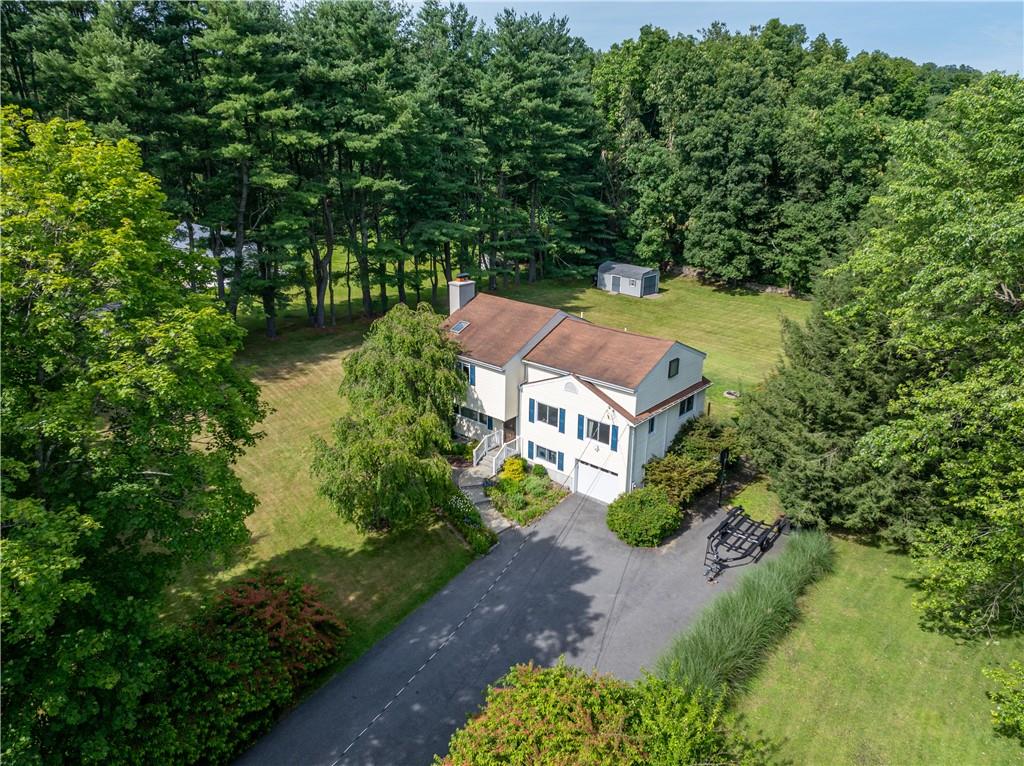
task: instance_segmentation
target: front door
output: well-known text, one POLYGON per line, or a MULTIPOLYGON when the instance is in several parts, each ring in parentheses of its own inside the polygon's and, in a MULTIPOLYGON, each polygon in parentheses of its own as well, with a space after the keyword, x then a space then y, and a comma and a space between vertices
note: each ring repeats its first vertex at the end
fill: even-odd
POLYGON ((612 276, 612 280, 611 284, 612 288, 612 292, 616 292, 616 293, 620 291, 620 276, 612 276))
POLYGON ((516 438, 516 418, 514 417, 504 422, 503 439, 503 443, 508 443, 516 438))

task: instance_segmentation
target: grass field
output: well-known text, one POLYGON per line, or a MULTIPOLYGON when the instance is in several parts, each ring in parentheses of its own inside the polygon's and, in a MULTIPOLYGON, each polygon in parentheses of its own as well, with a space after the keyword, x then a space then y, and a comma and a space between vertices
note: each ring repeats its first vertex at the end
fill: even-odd
POLYGON ((781 644, 738 707, 750 723, 766 735, 782 740, 781 759, 792 764, 831 766, 869 766, 876 763, 912 766, 1022 764, 1024 751, 1012 741, 993 732, 989 718, 990 705, 984 693, 991 685, 980 673, 984 666, 1024 656, 1024 638, 966 644, 920 629, 912 604, 913 592, 911 563, 905 556, 838 539, 836 573, 811 588, 802 601, 803 620, 781 644))
POLYGON ((773 294, 765 294, 742 290, 720 290, 684 277, 663 280, 658 296, 642 299, 609 293, 589 287, 589 283, 548 280, 499 292, 503 296, 556 307, 602 325, 677 340, 707 353, 705 375, 715 383, 708 395, 713 415, 728 416, 735 412, 736 403, 721 396, 724 390, 750 391, 775 367, 781 352, 780 324, 782 316, 801 321, 810 312, 810 302, 773 294))

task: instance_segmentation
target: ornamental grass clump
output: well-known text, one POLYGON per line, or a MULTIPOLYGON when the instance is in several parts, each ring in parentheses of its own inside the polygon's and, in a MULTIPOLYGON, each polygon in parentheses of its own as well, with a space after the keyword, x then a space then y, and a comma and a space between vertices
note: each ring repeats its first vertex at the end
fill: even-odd
POLYGON ((641 547, 653 547, 658 545, 668 536, 678 529, 683 518, 678 505, 671 502, 667 493, 661 487, 644 487, 620 496, 609 505, 607 516, 607 525, 620 539, 630 545, 641 547))
POLYGON ((798 532, 791 536, 784 551, 778 558, 760 563, 743 576, 735 589, 717 598, 704 610, 690 629, 678 637, 657 663, 657 675, 688 690, 700 688, 717 689, 728 695, 745 688, 763 663, 768 653, 786 633, 799 614, 797 600, 803 590, 832 569, 834 553, 830 540, 821 532, 798 532))

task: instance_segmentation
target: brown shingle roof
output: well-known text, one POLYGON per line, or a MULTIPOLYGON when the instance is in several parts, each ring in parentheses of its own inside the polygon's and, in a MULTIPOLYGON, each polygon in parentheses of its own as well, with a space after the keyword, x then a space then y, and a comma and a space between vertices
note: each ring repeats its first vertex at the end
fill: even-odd
POLYGON ((644 421, 650 417, 691 395, 710 387, 712 383, 705 376, 700 381, 673 395, 642 412, 634 415, 595 385, 588 381, 580 380, 580 382, 592 392, 634 425, 644 421))
POLYGON ((525 356, 525 360, 574 374, 634 390, 643 379, 674 345, 673 341, 615 330, 580 321, 564 321, 551 332, 525 356))
POLYGON ((456 335, 450 336, 460 344, 464 356, 503 368, 544 325, 559 313, 556 309, 503 298, 481 292, 445 321, 442 327, 449 329, 458 321, 468 321, 466 328, 456 335))

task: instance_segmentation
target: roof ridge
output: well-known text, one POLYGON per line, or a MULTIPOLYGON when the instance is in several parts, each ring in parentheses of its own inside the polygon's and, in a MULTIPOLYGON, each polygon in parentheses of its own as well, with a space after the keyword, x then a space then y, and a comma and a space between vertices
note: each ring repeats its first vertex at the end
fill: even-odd
POLYGON ((679 341, 658 336, 632 332, 624 329, 622 330, 604 325, 591 322, 584 320, 588 326, 602 330, 627 335, 631 337, 635 337, 642 338, 670 343, 682 343, 679 341))

